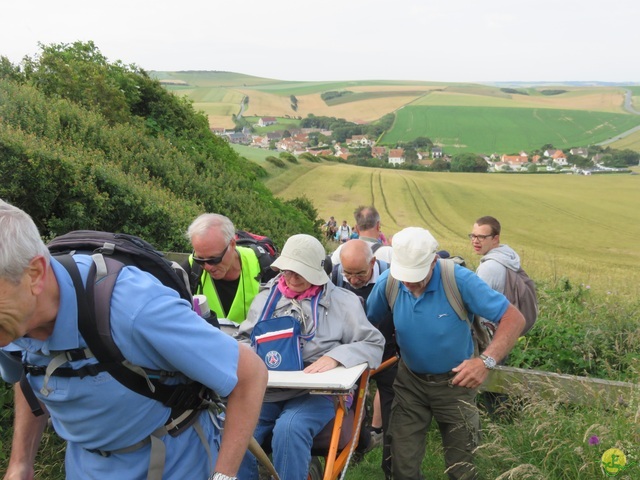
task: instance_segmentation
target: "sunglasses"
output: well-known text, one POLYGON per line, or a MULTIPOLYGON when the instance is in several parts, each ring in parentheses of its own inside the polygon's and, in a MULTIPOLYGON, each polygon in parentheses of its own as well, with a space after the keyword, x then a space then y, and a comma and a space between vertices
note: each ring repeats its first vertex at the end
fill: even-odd
POLYGON ((216 257, 204 258, 193 256, 193 261, 200 265, 208 264, 206 265, 216 265, 222 262, 223 259, 226 254, 229 247, 229 243, 220 255, 216 257))

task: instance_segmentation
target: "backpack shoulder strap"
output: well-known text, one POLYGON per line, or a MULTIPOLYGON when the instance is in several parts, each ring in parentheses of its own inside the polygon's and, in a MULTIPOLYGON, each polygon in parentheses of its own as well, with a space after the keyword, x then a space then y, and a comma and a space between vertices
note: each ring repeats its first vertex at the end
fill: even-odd
POLYGON ((389 264, 387 262, 379 260, 376 260, 379 270, 379 274, 380 274, 385 271, 389 268, 389 264))
POLYGON ((389 307, 392 312, 399 292, 399 284, 398 280, 393 277, 389 274, 387 278, 385 289, 385 293, 389 307))
POLYGON ((344 281, 342 274, 342 265, 338 263, 332 271, 331 278, 333 284, 339 287, 343 287, 344 281))
POLYGON ((378 242, 375 242, 371 247, 372 253, 376 254, 375 253, 379 248, 383 246, 382 243, 378 242))
POLYGON ((441 269, 441 278, 447 299, 454 310, 460 319, 469 323, 468 313, 464 305, 464 303, 455 279, 455 265, 454 261, 442 259, 438 259, 441 269))
POLYGON ((188 271, 186 267, 185 269, 188 273, 189 285, 192 295, 202 293, 202 274, 204 271, 203 266, 191 260, 191 263, 187 262, 188 271))
POLYGON ((151 382, 146 372, 140 367, 130 364, 124 357, 112 338, 110 322, 110 306, 111 296, 118 274, 125 265, 116 260, 96 254, 88 275, 87 286, 84 286, 77 266, 71 255, 62 255, 55 257, 65 268, 71 277, 76 293, 78 309, 78 327, 89 348, 95 357, 117 381, 136 393, 161 402, 167 406, 172 407, 178 399, 174 395, 180 389, 157 382, 151 382))

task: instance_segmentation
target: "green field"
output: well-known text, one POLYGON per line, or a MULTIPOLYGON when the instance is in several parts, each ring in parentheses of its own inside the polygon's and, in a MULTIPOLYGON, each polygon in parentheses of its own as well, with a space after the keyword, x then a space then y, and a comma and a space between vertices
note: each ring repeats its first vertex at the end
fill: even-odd
POLYGON ((487 154, 513 152, 538 148, 547 143, 553 144, 557 148, 565 148, 575 146, 587 146, 609 138, 640 124, 640 116, 599 112, 575 110, 476 107, 408 106, 398 110, 396 121, 391 131, 383 136, 382 143, 389 145, 402 140, 408 140, 423 136, 430 138, 435 143, 443 146, 446 152, 468 151, 487 154))
POLYGON ((324 162, 320 164, 304 164, 290 168, 267 181, 267 186, 279 196, 287 199, 303 195, 311 199, 323 218, 333 215, 339 220, 353 221, 352 211, 360 204, 375 204, 381 214, 383 230, 389 236, 408 226, 422 226, 431 230, 443 247, 477 263, 466 237, 475 219, 483 215, 493 215, 502 222, 504 229, 502 239, 520 253, 525 267, 534 278, 557 279, 565 277, 605 292, 640 295, 640 248, 637 240, 640 236, 640 176, 627 174, 582 176, 570 175, 517 175, 430 173, 372 169, 324 162))

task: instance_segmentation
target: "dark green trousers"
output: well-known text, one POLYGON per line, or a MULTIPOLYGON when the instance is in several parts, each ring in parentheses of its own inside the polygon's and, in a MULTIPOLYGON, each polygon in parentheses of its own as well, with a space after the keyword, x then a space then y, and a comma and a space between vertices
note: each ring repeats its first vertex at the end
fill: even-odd
POLYGON ((416 480, 424 478, 420 472, 422 460, 425 454, 427 432, 433 419, 437 422, 442 437, 447 473, 450 479, 476 480, 478 476, 473 460, 473 453, 479 442, 479 416, 475 401, 477 390, 454 386, 449 383, 455 374, 451 373, 436 375, 420 375, 412 373, 401 359, 394 384, 395 396, 392 408, 390 424, 391 449, 394 480, 416 480))

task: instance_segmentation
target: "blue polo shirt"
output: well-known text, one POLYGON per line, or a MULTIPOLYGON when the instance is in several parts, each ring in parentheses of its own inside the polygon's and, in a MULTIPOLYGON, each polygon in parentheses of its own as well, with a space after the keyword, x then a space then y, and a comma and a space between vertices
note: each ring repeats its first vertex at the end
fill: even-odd
MULTIPOLYGON (((413 372, 425 374, 437 374, 447 372, 473 356, 474 347, 469 324, 459 318, 447 300, 442 282, 440 264, 437 263, 425 290, 417 299, 401 282, 393 313, 397 341, 403 360, 413 372)), ((455 278, 467 311, 471 314, 477 314, 497 324, 510 304, 504 295, 495 291, 469 269, 455 265, 455 278)), ((383 319, 389 307, 385 291, 389 270, 381 274, 367 301, 367 316, 372 323, 376 324, 383 319)))
MULTIPOLYGON (((123 354, 131 363, 153 369, 181 373, 175 381, 184 381, 185 376, 202 383, 223 396, 228 396, 237 383, 238 343, 199 317, 175 291, 164 286, 152 276, 134 267, 125 267, 119 275, 111 300, 111 325, 113 338, 123 354)), ((68 442, 65 467, 67 479, 118 478, 146 479, 150 453, 149 445, 132 453, 103 457, 86 449, 116 450, 130 446, 145 438, 169 418, 170 410, 160 403, 133 392, 115 380, 106 371, 94 376, 65 378, 52 376, 48 385, 50 392, 46 397, 40 392, 44 376, 28 376, 35 393, 48 408, 56 432, 68 442)), ((60 288, 60 303, 53 334, 44 341, 22 337, 4 349, 21 351, 28 364, 47 365, 51 359, 50 353, 87 346, 78 331, 76 293, 67 271, 53 258, 52 267, 60 288)), ((177 437, 165 436, 166 456, 164 478, 206 478, 210 472, 209 459, 196 432, 192 427, 177 437)), ((216 461, 220 434, 206 413, 199 418, 216 461)), ((6 380, 15 380, 15 365, 5 356, 0 354, 0 372, 6 380)), ((75 259, 84 280, 92 261, 89 256, 75 255, 75 259)), ((95 358, 71 363, 74 369, 88 363, 96 363, 95 358)))

